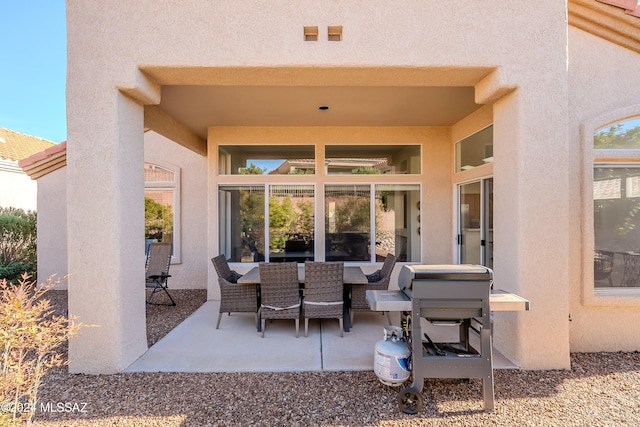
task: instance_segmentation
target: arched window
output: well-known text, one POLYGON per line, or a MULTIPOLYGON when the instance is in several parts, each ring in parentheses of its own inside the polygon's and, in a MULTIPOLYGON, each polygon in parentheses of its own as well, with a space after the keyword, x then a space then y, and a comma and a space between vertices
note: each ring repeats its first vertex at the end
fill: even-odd
POLYGON ((640 117, 631 117, 597 129, 593 134, 594 159, 593 164, 593 219, 594 241, 594 288, 640 288, 640 117))
POLYGON ((173 244, 172 263, 180 263, 180 198, 179 189, 180 169, 174 166, 151 163, 144 163, 145 192, 145 249, 148 250, 148 245, 152 242, 167 242, 173 244))

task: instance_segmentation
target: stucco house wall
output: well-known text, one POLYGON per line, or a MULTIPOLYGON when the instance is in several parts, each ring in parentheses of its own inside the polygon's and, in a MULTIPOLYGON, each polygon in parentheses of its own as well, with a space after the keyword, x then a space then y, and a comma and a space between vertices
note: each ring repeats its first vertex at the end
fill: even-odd
POLYGON ((67 197, 66 168, 62 167, 42 176, 33 182, 38 188, 38 204, 39 208, 37 220, 37 237, 38 241, 37 250, 37 258, 38 262, 37 271, 37 279, 39 283, 46 282, 50 277, 54 280, 61 279, 56 289, 62 290, 67 289, 67 282, 66 277, 68 273, 67 258, 68 253, 67 244, 67 225, 66 221, 67 205, 67 197))
MULTIPOLYGON (((71 372, 107 373, 121 371, 146 350, 142 280, 144 257, 138 250, 143 229, 142 166, 146 155, 142 128, 149 127, 206 159, 206 260, 217 254, 217 143, 224 141, 296 142, 302 135, 319 144, 333 137, 358 144, 385 134, 392 141, 415 138, 433 150, 423 161, 427 171, 422 193, 434 205, 427 207, 423 246, 422 262, 453 262, 453 184, 488 172, 494 177, 495 286, 520 294, 531 302, 532 310, 524 313, 495 313, 494 342, 506 356, 526 369, 568 368, 570 347, 587 328, 570 326, 569 316, 587 315, 587 309, 577 306, 577 283, 585 284, 585 266, 580 267, 576 201, 584 202, 576 176, 580 176, 579 124, 596 114, 598 98, 609 99, 609 107, 628 103, 633 95, 616 98, 619 87, 601 94, 604 77, 579 60, 609 57, 609 48, 599 40, 591 47, 584 46, 590 38, 567 26, 567 3, 553 0, 526 2, 411 1, 399 3, 372 0, 364 11, 360 3, 324 0, 292 6, 292 1, 212 2, 188 0, 158 9, 154 0, 108 2, 68 1, 68 206, 84 206, 68 212, 70 290, 69 309, 84 322, 111 326, 88 331, 70 341, 71 372), (170 85, 277 86, 471 86, 482 109, 445 129, 354 127, 209 127, 204 140, 158 109, 163 88, 170 85), (453 174, 453 143, 488 124, 493 123, 494 164, 466 174, 453 174), (343 26, 344 36, 340 42, 304 42, 302 27, 317 24, 321 29, 338 24, 343 26), (95 284, 94 277, 111 277, 109 286, 95 284), (577 55, 568 54, 568 47, 578 49, 577 55)), ((637 54, 615 47, 614 62, 637 64, 637 54)), ((209 298, 217 298, 216 276, 207 262, 209 298)), ((605 330, 617 327, 611 321, 605 330)))
MULTIPOLYGON (((177 189, 180 193, 180 262, 171 264, 169 284, 170 289, 192 289, 205 288, 207 279, 206 238, 206 199, 206 159, 152 131, 144 133, 145 161, 179 169, 181 186, 177 189)), ((67 223, 67 167, 63 166, 37 177, 38 195, 38 282, 44 282, 50 277, 64 279, 68 274, 67 260, 68 254, 67 223)), ((62 280, 55 289, 68 289, 68 280, 62 280)), ((139 250, 143 253, 144 247, 140 246, 139 250)))
POLYGON ((571 169, 576 171, 585 170, 583 174, 576 173, 571 175, 570 209, 575 220, 571 222, 570 279, 570 339, 572 351, 637 351, 640 340, 640 329, 628 326, 640 322, 640 294, 632 289, 616 289, 617 295, 595 296, 593 281, 593 208, 592 187, 586 178, 593 167, 593 130, 632 117, 640 117, 640 89, 637 72, 640 68, 640 55, 632 51, 575 28, 569 27, 569 65, 571 169))
POLYGON ((206 158, 152 131, 147 131, 144 137, 144 161, 161 165, 173 165, 179 167, 181 176, 180 183, 180 263, 171 264, 170 271, 171 277, 168 282, 170 289, 199 289, 206 288, 207 282, 207 265, 211 263, 207 257, 207 240, 206 236, 207 222, 207 165, 206 158))
POLYGON ((37 186, 18 166, 18 162, 0 158, 0 187, 3 191, 0 191, 0 206, 5 207, 11 207, 34 211, 37 210, 37 186))

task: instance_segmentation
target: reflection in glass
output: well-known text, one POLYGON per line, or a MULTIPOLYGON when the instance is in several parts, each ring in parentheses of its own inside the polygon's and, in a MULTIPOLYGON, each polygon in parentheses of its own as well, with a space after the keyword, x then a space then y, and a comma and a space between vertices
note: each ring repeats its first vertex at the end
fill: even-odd
POLYGON ((173 243, 173 206, 174 194, 172 189, 145 189, 144 193, 145 199, 145 235, 146 249, 150 243, 157 242, 173 243))
POLYGON ((389 253, 396 255, 398 262, 420 261, 420 238, 419 233, 420 221, 419 198, 420 194, 418 185, 386 184, 375 186, 375 247, 376 261, 383 261, 389 253))
POLYGON ((460 185, 459 205, 459 231, 460 235, 459 239, 460 259, 460 264, 480 264, 481 262, 481 194, 481 181, 460 185))
POLYGON ((282 175, 315 174, 315 148, 311 145, 290 145, 219 145, 219 175, 234 175, 238 174, 245 175, 282 175))
POLYGON ((257 262, 266 260, 264 251, 265 245, 265 233, 264 186, 230 186, 219 187, 219 251, 225 255, 231 262, 257 262))
POLYGON ((356 146, 350 145, 326 145, 325 150, 325 165, 327 174, 420 174, 420 147, 416 145, 360 145, 356 146))
POLYGON ((144 182, 160 182, 165 181, 170 182, 174 181, 174 172, 170 170, 166 169, 154 164, 148 163, 144 163, 144 182))
POLYGON ((640 264, 635 266, 636 260, 640 259, 640 167, 594 167, 594 226, 595 248, 594 261, 595 287, 622 286, 640 287, 640 264), (602 266, 610 266, 608 274, 603 274, 602 266))
POLYGON ((370 185, 326 185, 325 190, 325 260, 330 261, 366 261, 371 260, 370 245, 371 218, 370 205, 370 195, 371 189, 370 185))
POLYGON ((594 135, 594 149, 640 149, 640 118, 634 118, 617 123, 597 130, 594 135))
POLYGON ((493 127, 490 126, 456 143, 455 148, 456 161, 455 164, 455 171, 459 172, 475 168, 484 164, 493 162, 493 127))
POLYGON ((314 261, 314 188, 310 185, 271 185, 269 192, 269 262, 303 262, 307 260, 314 261))

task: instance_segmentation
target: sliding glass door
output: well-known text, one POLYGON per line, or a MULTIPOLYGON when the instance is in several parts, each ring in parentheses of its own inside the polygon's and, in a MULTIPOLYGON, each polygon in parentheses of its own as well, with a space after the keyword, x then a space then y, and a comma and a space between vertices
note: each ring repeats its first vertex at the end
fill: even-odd
POLYGON ((480 264, 493 268, 493 179, 489 178, 459 185, 457 197, 458 203, 458 233, 457 237, 458 249, 458 260, 460 264, 480 264))

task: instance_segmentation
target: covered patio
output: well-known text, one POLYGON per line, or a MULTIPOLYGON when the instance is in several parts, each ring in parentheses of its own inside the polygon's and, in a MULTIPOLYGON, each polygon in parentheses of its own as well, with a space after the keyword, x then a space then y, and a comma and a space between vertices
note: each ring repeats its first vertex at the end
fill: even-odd
MULTIPOLYGON (((256 331, 253 315, 240 313, 225 314, 219 329, 214 328, 220 301, 210 300, 197 309, 194 313, 146 351, 139 359, 126 368, 124 372, 295 372, 318 371, 373 371, 374 349, 375 343, 383 337, 383 330, 387 318, 379 313, 356 313, 353 328, 341 338, 339 334, 338 323, 335 319, 311 320, 309 327, 309 335, 306 339, 303 334, 296 338, 293 322, 284 320, 268 323, 264 338, 256 331)), ((517 367, 494 349, 494 368, 504 369, 517 367)), ((450 330, 429 329, 429 335, 435 340, 447 340, 450 330)), ((392 324, 399 325, 399 313, 391 313, 392 324)))

